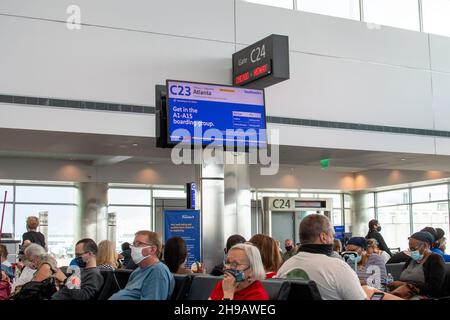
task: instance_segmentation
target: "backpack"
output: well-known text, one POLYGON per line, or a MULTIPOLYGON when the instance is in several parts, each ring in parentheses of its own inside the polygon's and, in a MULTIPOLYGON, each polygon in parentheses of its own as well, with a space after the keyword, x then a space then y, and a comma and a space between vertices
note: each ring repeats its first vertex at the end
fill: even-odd
POLYGON ((40 282, 36 281, 31 281, 27 283, 22 286, 19 292, 15 293, 11 299, 16 300, 49 300, 53 294, 57 291, 56 289, 55 280, 52 276, 40 282))

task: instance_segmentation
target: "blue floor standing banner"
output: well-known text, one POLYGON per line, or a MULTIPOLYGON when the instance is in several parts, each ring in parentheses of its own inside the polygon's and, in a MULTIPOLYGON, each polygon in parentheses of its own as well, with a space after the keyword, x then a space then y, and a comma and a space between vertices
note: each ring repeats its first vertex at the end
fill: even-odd
POLYGON ((164 226, 165 230, 164 243, 170 238, 176 236, 180 236, 185 240, 188 252, 186 264, 186 268, 190 268, 193 263, 197 261, 200 262, 201 260, 200 239, 201 235, 200 230, 200 210, 164 210, 164 226))
POLYGON ((344 240, 345 226, 334 226, 335 234, 335 239, 338 239, 342 241, 344 240))

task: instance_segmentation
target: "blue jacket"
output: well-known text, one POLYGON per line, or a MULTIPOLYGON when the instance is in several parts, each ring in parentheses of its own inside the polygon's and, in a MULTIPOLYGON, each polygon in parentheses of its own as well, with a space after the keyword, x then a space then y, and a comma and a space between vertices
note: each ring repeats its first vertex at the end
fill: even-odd
POLYGON ((450 262, 450 255, 446 254, 443 252, 438 248, 433 248, 431 251, 434 253, 438 254, 442 256, 445 262, 450 262))

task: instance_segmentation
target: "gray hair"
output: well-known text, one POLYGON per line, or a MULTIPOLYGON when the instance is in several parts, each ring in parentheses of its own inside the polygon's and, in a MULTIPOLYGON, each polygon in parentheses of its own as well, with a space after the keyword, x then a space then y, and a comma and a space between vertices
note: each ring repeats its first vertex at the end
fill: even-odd
POLYGON ((301 244, 311 244, 315 242, 319 237, 321 233, 328 233, 332 229, 331 224, 329 220, 325 215, 317 214, 310 214, 303 219, 300 224, 299 228, 299 232, 300 240, 301 244))
POLYGON ((264 268, 261 257, 260 252, 256 246, 250 244, 244 243, 240 243, 242 244, 237 244, 233 246, 230 250, 243 250, 245 253, 249 262, 250 269, 252 270, 252 278, 256 280, 264 280, 266 277, 265 269, 264 268))
POLYGON ((33 258, 41 256, 46 255, 46 252, 44 248, 37 244, 33 243, 29 245, 24 251, 25 258, 27 258, 29 256, 33 257, 33 258))
POLYGON ((44 263, 46 263, 50 265, 53 271, 54 270, 55 270, 57 266, 57 263, 54 257, 49 254, 45 253, 45 254, 38 256, 39 262, 39 266, 40 266, 44 263))

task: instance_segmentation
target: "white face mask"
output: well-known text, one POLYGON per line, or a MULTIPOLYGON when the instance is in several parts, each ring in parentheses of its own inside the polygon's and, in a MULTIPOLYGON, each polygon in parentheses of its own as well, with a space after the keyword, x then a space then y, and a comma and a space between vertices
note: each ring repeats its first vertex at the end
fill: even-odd
POLYGON ((131 249, 131 257, 135 264, 138 264, 148 257, 149 256, 143 256, 142 251, 144 248, 148 248, 150 246, 142 247, 136 247, 132 246, 131 249))

